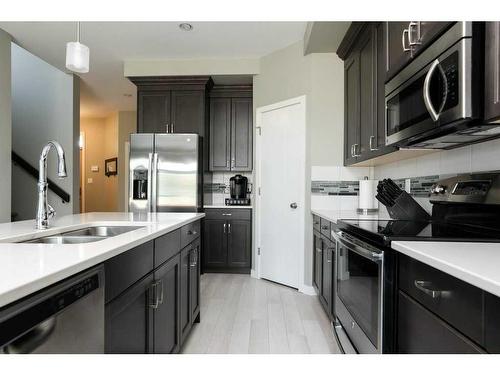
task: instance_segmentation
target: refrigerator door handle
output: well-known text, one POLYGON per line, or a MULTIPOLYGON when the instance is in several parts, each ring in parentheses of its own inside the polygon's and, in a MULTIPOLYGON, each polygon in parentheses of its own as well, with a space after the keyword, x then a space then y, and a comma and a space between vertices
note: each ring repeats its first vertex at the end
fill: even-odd
POLYGON ((149 152, 148 157, 148 180, 147 193, 148 207, 148 211, 152 210, 151 209, 152 201, 153 194, 152 196, 152 170, 153 158, 153 154, 149 152))
POLYGON ((157 185, 158 163, 158 155, 159 154, 156 153, 152 154, 152 165, 151 172, 152 170, 150 182, 151 180, 151 208, 150 212, 156 212, 157 210, 157 185))

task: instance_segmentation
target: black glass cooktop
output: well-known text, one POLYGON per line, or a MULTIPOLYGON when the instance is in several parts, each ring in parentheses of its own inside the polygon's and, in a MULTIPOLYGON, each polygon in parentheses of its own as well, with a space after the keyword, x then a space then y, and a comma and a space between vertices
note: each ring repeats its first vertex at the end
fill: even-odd
POLYGON ((500 231, 494 229, 481 226, 476 226, 472 224, 458 224, 438 222, 424 222, 400 220, 340 220, 338 223, 339 228, 378 243, 382 243, 387 246, 391 241, 400 240, 414 241, 418 240, 427 241, 445 241, 468 242, 500 242, 500 231))

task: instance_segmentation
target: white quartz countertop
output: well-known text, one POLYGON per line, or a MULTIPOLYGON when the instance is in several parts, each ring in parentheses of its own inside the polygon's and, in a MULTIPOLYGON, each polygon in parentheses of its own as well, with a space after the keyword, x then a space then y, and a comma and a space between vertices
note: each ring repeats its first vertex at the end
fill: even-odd
POLYGON ((384 210, 380 210, 379 212, 366 214, 359 213, 355 210, 329 210, 315 209, 311 209, 312 213, 324 219, 337 224, 337 221, 342 219, 347 220, 349 219, 354 220, 366 220, 389 219, 388 213, 384 210))
POLYGON ((453 276, 466 282, 500 297, 500 273, 499 269, 500 261, 500 243, 445 242, 409 241, 394 241, 390 244, 392 248, 419 261, 453 276))
POLYGON ((204 205, 204 208, 207 209, 251 209, 254 207, 252 206, 236 206, 218 205, 204 205))
POLYGON ((186 224, 203 218, 206 214, 200 213, 147 213, 143 214, 125 213, 87 213, 89 214, 69 215, 51 221, 51 229, 45 230, 38 230, 34 229, 35 224, 34 220, 0 224, 0 308, 10 303, 104 261, 150 240, 175 230, 186 224), (81 244, 58 244, 14 243, 41 237, 98 225, 117 226, 141 226, 141 228, 96 242, 81 244))

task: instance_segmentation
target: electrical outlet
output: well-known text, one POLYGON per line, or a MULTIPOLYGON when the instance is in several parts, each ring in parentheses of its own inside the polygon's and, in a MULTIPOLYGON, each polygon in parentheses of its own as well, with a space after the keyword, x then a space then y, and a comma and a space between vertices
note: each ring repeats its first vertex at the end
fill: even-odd
POLYGON ((94 165, 92 166, 91 167, 91 171, 94 172, 99 172, 99 166, 95 165, 94 165))

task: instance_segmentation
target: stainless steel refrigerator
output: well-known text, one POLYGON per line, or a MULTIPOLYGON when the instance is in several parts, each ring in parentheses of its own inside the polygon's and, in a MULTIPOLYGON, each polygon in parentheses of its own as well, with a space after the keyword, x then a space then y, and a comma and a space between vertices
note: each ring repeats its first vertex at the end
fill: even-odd
POLYGON ((198 212, 203 210, 203 170, 201 137, 196 134, 148 134, 144 133, 130 135, 130 152, 129 211, 134 212, 198 212))

